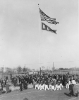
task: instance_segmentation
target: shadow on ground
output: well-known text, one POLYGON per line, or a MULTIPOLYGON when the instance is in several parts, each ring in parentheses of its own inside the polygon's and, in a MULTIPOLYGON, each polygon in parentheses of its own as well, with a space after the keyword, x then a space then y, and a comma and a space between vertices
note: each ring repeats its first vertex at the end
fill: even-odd
POLYGON ((68 93, 63 93, 67 96, 70 97, 72 96, 68 93))
POLYGON ((28 100, 28 98, 24 98, 23 100, 28 100))

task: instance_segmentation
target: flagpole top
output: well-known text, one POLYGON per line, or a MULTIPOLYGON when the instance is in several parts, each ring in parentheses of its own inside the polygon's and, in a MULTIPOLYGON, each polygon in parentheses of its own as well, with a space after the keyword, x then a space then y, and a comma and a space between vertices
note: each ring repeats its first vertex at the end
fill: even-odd
POLYGON ((39 3, 38 6, 39 8, 39 3))
POLYGON ((39 5, 38 3, 38 7, 39 9, 39 5))

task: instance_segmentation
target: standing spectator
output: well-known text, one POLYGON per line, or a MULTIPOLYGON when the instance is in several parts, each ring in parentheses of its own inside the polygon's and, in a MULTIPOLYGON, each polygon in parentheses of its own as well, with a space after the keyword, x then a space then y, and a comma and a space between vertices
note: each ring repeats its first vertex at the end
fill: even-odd
POLYGON ((12 92, 11 91, 9 88, 9 84, 7 80, 6 87, 6 93, 12 92))
POLYGON ((23 90, 23 86, 22 79, 20 79, 20 84, 19 82, 20 90, 21 92, 23 90))
POLYGON ((1 88, 3 91, 3 84, 4 86, 3 80, 1 80, 1 88))

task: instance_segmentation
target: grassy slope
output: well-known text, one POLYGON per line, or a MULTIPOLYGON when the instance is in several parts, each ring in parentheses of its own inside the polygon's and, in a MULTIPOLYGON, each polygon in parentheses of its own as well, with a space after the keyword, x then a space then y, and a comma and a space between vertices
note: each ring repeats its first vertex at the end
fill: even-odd
MULTIPOLYGON (((64 94, 69 92, 68 91, 67 89, 64 89, 60 91, 61 90, 55 91, 47 91, 41 90, 43 91, 32 89, 27 89, 29 90, 25 90, 21 92, 20 91, 16 91, 6 94, 0 95, 0 100, 23 100, 24 98, 28 98, 28 100, 74 100, 72 98, 74 97, 70 97, 64 94)), ((79 100, 79 98, 77 99, 79 100)))

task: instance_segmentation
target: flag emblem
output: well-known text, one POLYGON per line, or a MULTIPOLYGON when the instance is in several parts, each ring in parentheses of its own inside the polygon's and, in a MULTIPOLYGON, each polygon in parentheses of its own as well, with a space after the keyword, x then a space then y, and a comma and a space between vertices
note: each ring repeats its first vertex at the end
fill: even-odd
POLYGON ((58 30, 54 30, 52 29, 44 23, 42 23, 42 30, 44 30, 52 32, 56 34, 57 34, 56 31, 58 30))

